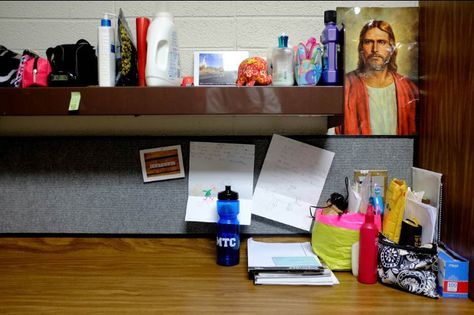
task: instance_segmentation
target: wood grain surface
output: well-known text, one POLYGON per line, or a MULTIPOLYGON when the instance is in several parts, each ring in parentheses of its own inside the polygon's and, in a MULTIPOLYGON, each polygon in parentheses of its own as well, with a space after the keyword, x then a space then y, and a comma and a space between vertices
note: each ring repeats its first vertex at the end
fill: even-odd
MULTIPOLYGON (((246 240, 242 240, 241 263, 233 267, 218 266, 215 261, 215 241, 211 238, 66 238, 62 237, 34 238, 17 238, 1 237, 0 242, 0 314, 315 314, 320 313, 349 314, 383 314, 387 313, 406 314, 437 313, 462 314, 474 313, 474 304, 471 300, 445 299, 434 300, 410 294, 378 284, 370 285, 359 284, 350 272, 337 272, 336 275, 341 283, 332 287, 286 286, 255 286, 247 277, 246 240)), ((256 240, 285 242, 310 241, 307 237, 255 237, 256 240)))
POLYGON ((444 185, 441 234, 441 240, 470 260, 470 297, 474 300, 474 232, 474 208, 473 187, 474 165, 474 55, 474 1, 420 1, 420 50, 421 96, 419 118, 420 124, 418 142, 416 146, 416 154, 415 165, 424 168, 442 173, 444 185))

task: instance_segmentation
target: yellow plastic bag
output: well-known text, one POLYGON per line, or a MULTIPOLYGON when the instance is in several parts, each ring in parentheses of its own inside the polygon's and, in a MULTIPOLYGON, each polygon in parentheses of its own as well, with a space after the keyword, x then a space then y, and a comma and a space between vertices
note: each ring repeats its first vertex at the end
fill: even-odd
MULTIPOLYGON (((352 266, 352 245, 359 241, 359 232, 360 228, 365 221, 365 215, 361 213, 349 213, 340 215, 326 214, 322 214, 322 209, 319 209, 316 213, 311 242, 313 250, 331 270, 351 270, 352 266)), ((381 225, 381 220, 380 215, 376 215, 374 221, 380 231, 381 225)))
POLYGON ((340 228, 324 224, 316 223, 312 235, 312 246, 313 250, 331 270, 351 270, 352 244, 353 244, 359 241, 359 231, 340 228))
POLYGON ((383 221, 383 234, 388 238, 397 244, 399 241, 401 228, 404 214, 406 199, 406 195, 408 188, 406 183, 404 180, 396 179, 396 178, 391 181, 387 191, 386 200, 385 213, 383 221))

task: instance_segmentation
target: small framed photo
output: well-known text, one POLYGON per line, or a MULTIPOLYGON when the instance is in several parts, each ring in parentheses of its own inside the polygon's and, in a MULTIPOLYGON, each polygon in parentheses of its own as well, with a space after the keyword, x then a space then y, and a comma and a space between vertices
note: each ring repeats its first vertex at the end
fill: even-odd
POLYGON ((143 178, 144 182, 148 182, 172 179, 185 177, 182 155, 181 146, 177 145, 178 146, 172 146, 155 148, 140 150, 140 156, 143 178))
POLYGON ((194 86, 201 86, 224 85, 235 85, 237 79, 238 67, 243 60, 249 57, 249 51, 198 51, 194 53, 194 86))

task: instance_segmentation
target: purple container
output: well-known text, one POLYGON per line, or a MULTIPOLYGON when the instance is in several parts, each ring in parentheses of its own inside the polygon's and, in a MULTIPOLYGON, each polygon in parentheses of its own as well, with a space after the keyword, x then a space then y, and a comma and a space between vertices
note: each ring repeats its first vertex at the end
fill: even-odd
POLYGON ((333 10, 324 11, 324 18, 325 28, 321 35, 321 42, 324 46, 324 51, 322 63, 323 63, 323 68, 321 78, 321 83, 324 85, 336 85, 341 84, 340 72, 338 68, 338 59, 340 56, 341 49, 340 44, 341 35, 336 23, 337 21, 337 13, 333 10))

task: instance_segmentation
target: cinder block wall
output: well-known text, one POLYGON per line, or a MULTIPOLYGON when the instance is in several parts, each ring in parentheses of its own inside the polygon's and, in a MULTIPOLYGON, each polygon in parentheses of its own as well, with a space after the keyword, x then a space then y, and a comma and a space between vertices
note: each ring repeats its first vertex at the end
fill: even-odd
POLYGON ((268 48, 277 45, 277 36, 282 32, 288 33, 291 43, 295 44, 312 36, 318 39, 323 27, 323 11, 337 7, 370 6, 390 7, 397 6, 418 6, 418 1, 1 1, 0 6, 0 44, 19 52, 26 48, 32 49, 44 56, 47 48, 58 44, 73 43, 82 37, 96 46, 99 20, 104 12, 118 13, 120 8, 122 8, 132 31, 135 35, 135 16, 145 16, 152 18, 158 10, 167 10, 174 14, 180 49, 182 70, 184 74, 192 74, 193 64, 192 53, 196 50, 247 50, 256 55, 266 56, 268 48))

